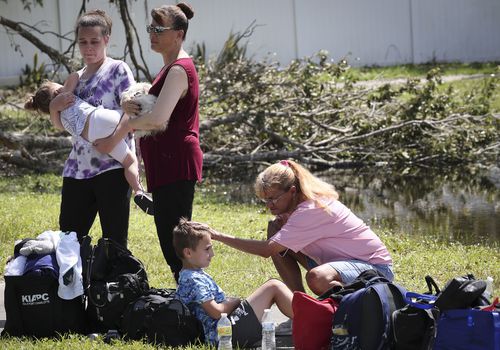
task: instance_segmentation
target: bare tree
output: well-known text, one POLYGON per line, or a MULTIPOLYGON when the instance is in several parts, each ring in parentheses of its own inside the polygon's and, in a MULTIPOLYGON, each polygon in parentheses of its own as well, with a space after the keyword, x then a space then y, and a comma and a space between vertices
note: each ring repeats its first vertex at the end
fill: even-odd
MULTIPOLYGON (((0 24, 7 30, 7 34, 12 37, 19 35, 28 41, 38 49, 49 57, 55 66, 62 65, 67 72, 73 71, 77 65, 74 59, 76 42, 72 32, 66 34, 62 34, 51 31, 41 31, 37 26, 11 20, 3 16, 0 16, 0 24), (70 42, 68 49, 64 52, 60 52, 56 49, 46 44, 46 40, 42 40, 45 35, 52 35, 59 39, 70 42)), ((152 82, 152 76, 144 58, 142 46, 140 42, 138 33, 130 15, 128 0, 109 0, 109 2, 116 5, 125 30, 126 42, 122 59, 129 57, 136 75, 137 80, 141 74, 148 80, 152 82), (139 62, 135 52, 136 46, 142 63, 139 62)), ((33 3, 27 0, 22 0, 26 11, 31 11, 31 6, 43 6, 43 0, 37 0, 33 3)), ((83 14, 86 10, 86 0, 81 0, 81 4, 77 15, 83 14)), ((15 42, 14 37, 10 41, 15 42)))

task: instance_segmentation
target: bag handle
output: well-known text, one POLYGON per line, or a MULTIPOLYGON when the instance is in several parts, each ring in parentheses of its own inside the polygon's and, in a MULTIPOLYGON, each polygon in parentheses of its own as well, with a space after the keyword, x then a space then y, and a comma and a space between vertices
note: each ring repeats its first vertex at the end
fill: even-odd
POLYGON ((493 321, 493 325, 495 337, 495 344, 500 344, 500 313, 496 312, 492 312, 493 321))
POLYGON ((375 284, 382 283, 392 283, 386 278, 381 276, 377 276, 377 277, 372 278, 366 281, 366 288, 375 284))
POLYGON ((391 283, 378 283, 380 284, 375 284, 369 287, 374 290, 377 294, 382 305, 383 313, 385 316, 384 323, 384 327, 381 341, 376 350, 380 350, 384 349, 389 338, 390 322, 391 317, 390 312, 391 308, 390 304, 395 305, 392 293, 390 288, 390 284, 391 285, 395 286, 391 283), (385 293, 388 297, 388 299, 381 296, 385 293))
POLYGON ((434 301, 438 298, 434 295, 425 294, 421 294, 413 292, 406 292, 405 295, 405 300, 408 304, 408 305, 421 309, 425 310, 430 309, 434 307, 434 301), (418 301, 412 301, 414 297, 418 301))
POLYGON ((429 291, 428 294, 432 294, 437 295, 441 293, 441 291, 434 279, 429 275, 426 275, 425 278, 426 283, 429 291), (435 292, 433 294, 433 287, 435 292))

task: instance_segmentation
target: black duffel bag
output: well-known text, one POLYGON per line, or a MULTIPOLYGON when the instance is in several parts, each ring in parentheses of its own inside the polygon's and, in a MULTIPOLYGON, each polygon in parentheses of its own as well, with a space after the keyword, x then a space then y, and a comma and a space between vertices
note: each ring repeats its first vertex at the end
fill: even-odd
POLYGON ((121 328, 125 339, 138 340, 143 339, 150 343, 158 345, 164 345, 173 347, 199 343, 203 342, 204 336, 203 326, 200 322, 179 299, 175 298, 175 289, 151 289, 128 306, 124 314, 121 328))
POLYGON ((70 300, 61 299, 57 294, 59 285, 58 280, 51 276, 26 276, 5 276, 5 290, 4 299, 6 315, 6 322, 2 335, 17 336, 50 337, 66 333, 85 333, 85 309, 83 296, 70 300))
MULTIPOLYGON (((4 301, 6 320, 2 336, 23 336, 40 338, 45 337, 52 337, 67 333, 77 333, 84 334, 86 330, 85 300, 83 295, 70 300, 61 299, 58 295, 59 283, 57 277, 50 273, 37 275, 29 274, 17 276, 4 276, 5 282, 4 301)), ((90 237, 86 236, 80 239, 80 252, 83 257, 90 246, 90 237)))
POLYGON ((149 289, 147 275, 144 266, 140 260, 133 256, 130 251, 111 239, 101 238, 90 254, 85 265, 87 269, 83 276, 86 283, 86 292, 88 299, 87 311, 89 331, 102 333, 110 330, 120 330, 122 315, 129 303, 133 301, 149 289))

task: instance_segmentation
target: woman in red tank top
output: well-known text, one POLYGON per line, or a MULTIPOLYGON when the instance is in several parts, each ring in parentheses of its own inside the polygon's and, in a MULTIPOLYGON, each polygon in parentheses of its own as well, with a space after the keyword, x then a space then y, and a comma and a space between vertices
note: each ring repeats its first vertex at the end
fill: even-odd
MULTIPOLYGON (((199 84, 197 73, 192 60, 182 46, 188 27, 188 20, 193 17, 193 10, 186 2, 175 5, 164 5, 151 11, 152 21, 146 28, 149 34, 152 49, 163 56, 164 66, 155 79, 149 93, 158 97, 152 112, 135 119, 124 118, 117 128, 113 136, 99 142, 98 149, 102 152, 107 152, 107 148, 111 146, 129 132, 136 130, 156 130, 157 132, 141 138, 139 144, 144 163, 148 190, 153 194, 155 223, 163 254, 177 281, 182 264, 175 253, 172 244, 172 232, 182 216, 191 219, 195 185, 197 181, 201 181, 202 163, 203 157, 199 142, 199 114, 198 110, 199 84)), ((132 101, 121 106, 127 115, 138 114, 140 107, 132 101)))

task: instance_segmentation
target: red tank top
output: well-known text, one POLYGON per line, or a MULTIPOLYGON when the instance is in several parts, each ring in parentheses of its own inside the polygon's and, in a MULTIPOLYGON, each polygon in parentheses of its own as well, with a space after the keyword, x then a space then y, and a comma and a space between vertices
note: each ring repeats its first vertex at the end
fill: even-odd
POLYGON ((153 83, 149 93, 158 96, 163 87, 166 76, 173 65, 181 66, 185 70, 188 80, 188 89, 186 95, 179 100, 173 111, 166 130, 151 136, 141 137, 140 142, 141 154, 144 162, 148 191, 152 192, 161 186, 183 180, 192 180, 201 181, 203 156, 199 142, 199 84, 197 71, 191 58, 180 58, 160 71, 153 83))

